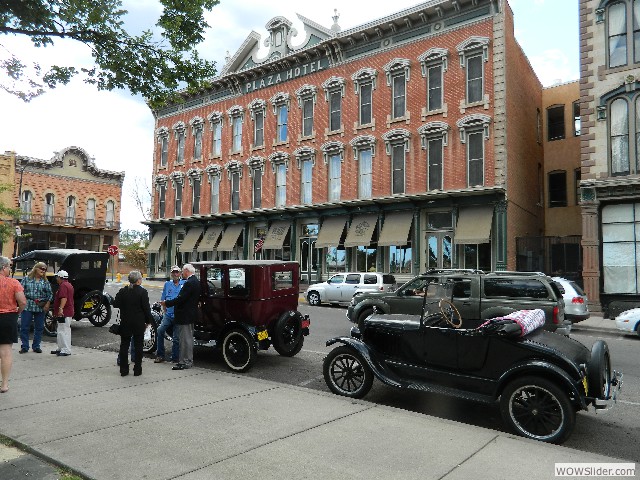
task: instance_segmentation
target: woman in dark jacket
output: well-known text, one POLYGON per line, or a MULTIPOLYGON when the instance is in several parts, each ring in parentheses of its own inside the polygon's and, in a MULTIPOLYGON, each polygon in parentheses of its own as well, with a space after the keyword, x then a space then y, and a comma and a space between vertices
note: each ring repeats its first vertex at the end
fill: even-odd
POLYGON ((142 360, 144 331, 153 321, 150 307, 148 293, 141 285, 143 277, 139 271, 131 271, 128 276, 129 285, 119 290, 112 305, 120 309, 120 329, 121 341, 119 355, 120 375, 125 376, 129 374, 128 351, 132 336, 135 353, 134 360, 134 376, 139 376, 142 372, 141 364, 142 360))

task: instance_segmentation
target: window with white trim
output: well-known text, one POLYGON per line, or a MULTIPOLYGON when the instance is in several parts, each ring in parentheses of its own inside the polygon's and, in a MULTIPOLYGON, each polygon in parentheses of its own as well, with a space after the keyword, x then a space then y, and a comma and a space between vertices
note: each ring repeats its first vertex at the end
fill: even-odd
POLYGON ((448 137, 449 125, 443 122, 436 121, 430 122, 420 127, 418 131, 421 137, 421 143, 422 149, 426 151, 427 161, 427 191, 436 190, 442 190, 444 181, 443 177, 444 175, 443 163, 444 155, 444 148, 448 143, 448 137))
POLYGON ((219 213, 220 182, 221 176, 221 166, 209 164, 205 169, 209 181, 210 189, 210 213, 215 214, 219 213))
POLYGON ((200 117, 194 117, 190 122, 192 133, 193 138, 194 136, 194 148, 193 158, 196 162, 202 160, 202 148, 203 128, 204 120, 200 117))
POLYGON ((236 211, 240 209, 240 182, 242 175, 242 164, 238 161, 234 160, 229 162, 225 165, 228 175, 230 183, 230 211, 236 211))
POLYGON ((308 147, 301 147, 294 151, 298 168, 300 171, 301 181, 300 194, 301 196, 300 201, 303 205, 312 203, 312 183, 313 179, 312 174, 315 163, 315 149, 308 147))
POLYGON ((91 198, 87 200, 86 215, 86 223, 85 221, 86 226, 94 226, 95 224, 96 203, 96 199, 91 198))
POLYGON ((480 186, 484 185, 484 159, 485 155, 484 142, 489 139, 489 126, 491 119, 489 116, 482 114, 473 114, 462 118, 456 122, 458 128, 460 133, 460 142, 466 145, 467 169, 467 187, 480 186))
POLYGON ((20 208, 21 212, 21 220, 28 220, 31 218, 32 208, 33 193, 29 190, 23 190, 20 208))
POLYGON ((456 48, 460 58, 460 65, 465 71, 465 101, 466 105, 471 105, 483 102, 485 101, 485 96, 484 63, 488 61, 488 51, 489 39, 486 37, 474 37, 469 38, 461 43, 456 48))
POLYGON ((370 68, 362 68, 352 75, 352 79, 354 83, 355 94, 358 96, 358 120, 357 127, 366 126, 374 124, 373 113, 373 92, 376 88, 377 70, 370 68))
POLYGON ((243 107, 236 105, 228 109, 229 120, 231 124, 232 134, 232 147, 230 154, 238 153, 242 153, 242 127, 244 116, 244 111, 243 107))
POLYGON ((180 181, 180 183, 174 183, 175 196, 174 205, 174 217, 178 217, 182 215, 182 201, 183 185, 180 181))
POLYGON ((167 175, 158 175, 155 179, 155 187, 157 196, 158 214, 158 218, 165 218, 166 196, 166 187, 168 179, 167 175))
POLYGON ((426 81, 426 111, 422 113, 432 113, 444 110, 444 74, 447 70, 448 64, 448 49, 434 47, 426 51, 418 57, 421 67, 421 72, 426 81))
POLYGON ((168 154, 169 132, 166 127, 160 127, 156 132, 158 142, 160 145, 160 155, 159 166, 162 168, 166 167, 168 162, 168 154))
POLYGON ((391 116, 391 120, 404 119, 407 115, 407 97, 406 99, 407 84, 410 79, 410 59, 394 58, 383 67, 386 73, 387 85, 391 87, 392 101, 391 116))
POLYGON ((185 134, 186 128, 184 122, 177 122, 173 128, 175 137, 177 141, 176 148, 176 163, 184 163, 185 134))
POLYGON ((336 202, 341 200, 341 169, 344 158, 344 145, 340 142, 327 142, 321 146, 324 162, 328 169, 328 200, 331 202, 336 202))
POLYGON ((45 196, 45 206, 44 211, 45 223, 49 223, 53 222, 55 202, 55 195, 52 193, 47 193, 45 196))
POLYGON ((410 132, 404 129, 394 129, 384 134, 382 137, 385 142, 386 152, 391 158, 391 194, 403 194, 406 190, 406 160, 405 156, 409 149, 410 132))
POLYGON ((370 135, 361 135, 351 140, 349 144, 353 147, 354 157, 358 163, 358 198, 363 199, 367 199, 372 198, 372 189, 373 159, 375 155, 375 146, 376 138, 370 135))
POLYGON ((262 178, 264 174, 264 167, 265 159, 261 157, 252 157, 247 160, 249 174, 252 180, 252 209, 262 208, 261 198, 262 200, 262 178))
POLYGON ((208 120, 210 124, 210 129, 212 133, 211 149, 211 153, 212 157, 217 157, 221 156, 222 130, 223 119, 223 115, 220 111, 215 111, 208 115, 208 120))
POLYGON ((264 125, 266 102, 261 99, 255 99, 247 106, 253 121, 253 142, 251 148, 254 149, 264 147, 264 125))
POLYGON ((202 179, 202 170, 196 168, 190 169, 187 173, 192 191, 192 201, 191 214, 196 215, 200 214, 201 185, 202 179))
POLYGON ((71 225, 75 224, 76 197, 71 195, 67 197, 66 206, 66 216, 65 223, 71 225))
POLYGON ((105 215, 107 229, 108 228, 114 228, 115 226, 115 202, 112 200, 108 200, 106 203, 106 217, 105 215))
POLYGON ((302 114, 301 139, 312 138, 315 136, 314 131, 314 112, 317 96, 317 88, 313 85, 306 84, 295 91, 299 107, 300 107, 302 114))
POLYGON ((322 86, 325 91, 325 97, 328 104, 328 110, 329 118, 327 134, 337 133, 343 131, 342 118, 342 99, 344 98, 345 90, 345 82, 344 78, 334 76, 325 81, 322 86))
POLYGON ((281 152, 275 152, 269 156, 269 157, 275 177, 275 207, 284 207, 286 204, 286 177, 288 168, 289 156, 287 153, 281 152))
POLYGON ((270 100, 273 108, 273 112, 276 118, 276 135, 275 144, 284 143, 288 141, 288 128, 289 98, 289 93, 277 92, 270 100))

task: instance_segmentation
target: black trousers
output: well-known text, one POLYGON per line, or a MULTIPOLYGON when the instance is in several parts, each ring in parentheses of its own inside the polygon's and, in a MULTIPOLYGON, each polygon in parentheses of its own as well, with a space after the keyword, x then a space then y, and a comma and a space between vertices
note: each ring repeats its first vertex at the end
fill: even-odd
POLYGON ((141 367, 143 352, 144 333, 137 335, 121 335, 121 340, 119 353, 120 367, 120 373, 129 373, 129 368, 128 353, 132 336, 133 338, 133 344, 135 352, 134 359, 134 373, 141 372, 141 367))

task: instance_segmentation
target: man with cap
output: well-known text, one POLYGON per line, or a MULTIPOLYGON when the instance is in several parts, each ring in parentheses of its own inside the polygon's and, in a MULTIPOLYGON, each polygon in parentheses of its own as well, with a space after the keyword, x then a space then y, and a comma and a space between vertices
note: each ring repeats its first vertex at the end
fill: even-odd
POLYGON ((71 353, 71 332, 70 325, 74 312, 74 289, 68 280, 68 273, 64 270, 59 270, 56 275, 56 279, 58 287, 54 297, 54 306, 53 315, 58 318, 57 335, 57 350, 50 352, 59 356, 69 356, 71 353))
MULTIPOLYGON (((161 324, 157 330, 157 349, 155 363, 160 363, 165 361, 165 352, 164 335, 168 328, 174 325, 174 306, 166 307, 163 303, 163 318, 161 324)), ((171 269, 171 279, 165 283, 161 296, 161 301, 171 300, 177 297, 184 282, 181 276, 181 270, 179 266, 175 265, 171 269)), ((172 346, 171 361, 176 364, 179 359, 179 337, 178 328, 172 328, 172 346)))

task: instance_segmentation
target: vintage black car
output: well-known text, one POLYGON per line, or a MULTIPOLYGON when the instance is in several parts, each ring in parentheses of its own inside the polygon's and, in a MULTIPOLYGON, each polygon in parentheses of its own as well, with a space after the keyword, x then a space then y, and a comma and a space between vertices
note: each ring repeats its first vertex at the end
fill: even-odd
POLYGON ((343 344, 333 349, 324 360, 323 371, 325 380, 332 393, 360 399, 370 391, 374 376, 389 386, 437 393, 485 403, 499 402, 503 420, 514 432, 525 437, 560 444, 570 435, 576 421, 576 410, 586 410, 591 404, 597 409, 606 407, 606 401, 615 399, 622 382, 622 376, 611 369, 611 359, 607 344, 599 339, 590 351, 581 343, 571 338, 544 330, 544 313, 540 310, 521 311, 488 321, 476 328, 463 328, 463 320, 451 301, 451 284, 430 284, 424 299, 422 315, 392 314, 373 314, 351 329, 351 336, 330 339, 326 345, 343 344))
MULTIPOLYGON (((36 262, 43 262, 48 265, 47 276, 55 293, 58 287, 54 274, 61 269, 66 271, 69 275, 69 282, 74 286, 74 302, 75 312, 74 319, 79 320, 86 317, 94 326, 100 327, 107 324, 111 317, 111 296, 103 291, 106 280, 106 274, 109 255, 105 252, 101 252, 73 249, 53 249, 49 250, 36 250, 25 253, 13 259, 15 267, 24 273, 28 272, 36 262)), ((45 321, 45 333, 54 336, 58 325, 49 311, 45 321)))

